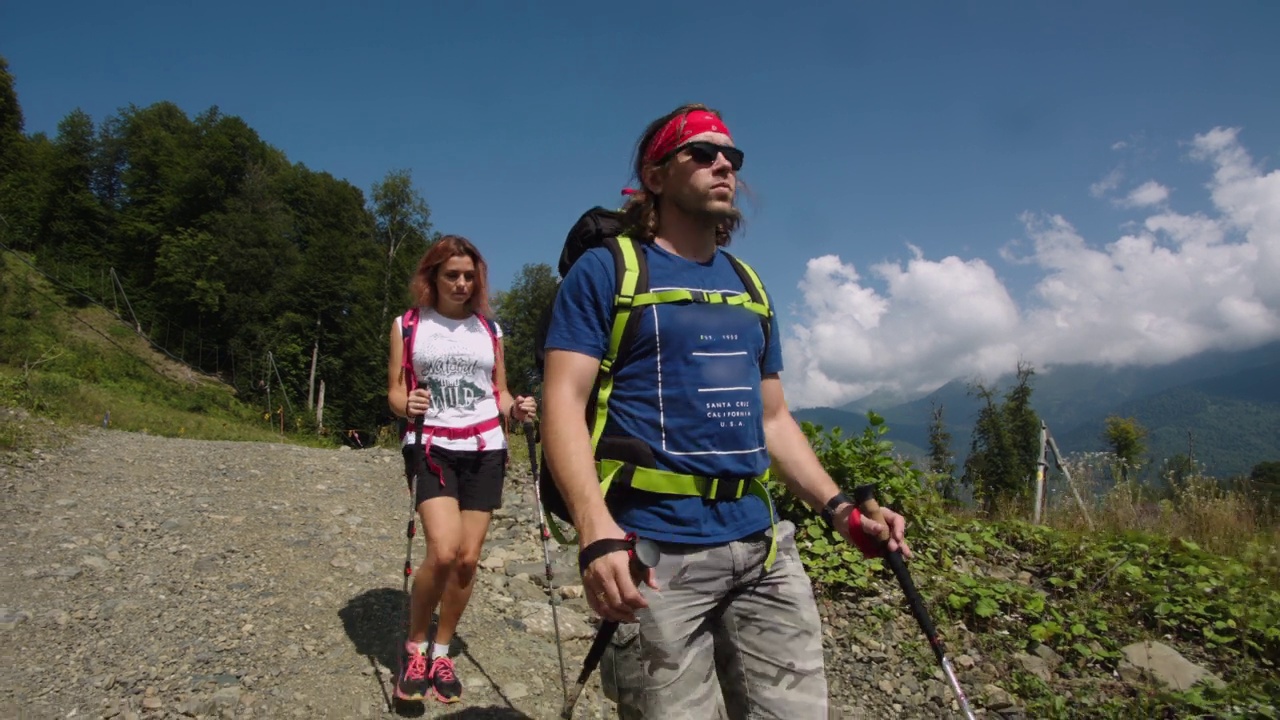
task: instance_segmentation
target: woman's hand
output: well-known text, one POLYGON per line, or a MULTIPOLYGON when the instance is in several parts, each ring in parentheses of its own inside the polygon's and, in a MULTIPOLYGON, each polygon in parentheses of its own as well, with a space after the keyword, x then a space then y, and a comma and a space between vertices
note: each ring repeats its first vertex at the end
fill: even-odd
POLYGON ((521 423, 534 420, 536 418, 537 408, 536 400, 531 396, 515 396, 511 411, 512 420, 516 422, 521 423))
POLYGON ((405 411, 407 419, 422 415, 430 408, 431 400, 431 395, 429 389, 423 388, 418 388, 409 394, 407 398, 405 411))

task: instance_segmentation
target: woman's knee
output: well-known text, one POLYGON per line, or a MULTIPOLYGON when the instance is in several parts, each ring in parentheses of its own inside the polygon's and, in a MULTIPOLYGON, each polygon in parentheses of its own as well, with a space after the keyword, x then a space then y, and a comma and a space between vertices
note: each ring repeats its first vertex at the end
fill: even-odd
POLYGON ((474 576, 478 567, 480 552, 480 548, 464 548, 459 551, 454 568, 457 575, 465 583, 470 581, 474 576))
POLYGON ((428 551, 425 563, 437 572, 454 572, 458 567, 462 554, 458 545, 439 541, 428 543, 428 551))

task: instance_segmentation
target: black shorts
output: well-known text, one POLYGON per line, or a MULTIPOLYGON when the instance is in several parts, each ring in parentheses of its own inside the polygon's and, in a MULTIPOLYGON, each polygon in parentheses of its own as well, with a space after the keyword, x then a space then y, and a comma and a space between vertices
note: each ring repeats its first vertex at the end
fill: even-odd
POLYGON ((460 510, 492 511, 501 507, 507 455, 507 450, 464 451, 448 450, 433 445, 430 449, 430 460, 434 468, 425 463, 424 448, 410 444, 402 449, 405 465, 407 482, 412 483, 413 474, 417 473, 417 504, 438 497, 451 497, 458 501, 460 510))

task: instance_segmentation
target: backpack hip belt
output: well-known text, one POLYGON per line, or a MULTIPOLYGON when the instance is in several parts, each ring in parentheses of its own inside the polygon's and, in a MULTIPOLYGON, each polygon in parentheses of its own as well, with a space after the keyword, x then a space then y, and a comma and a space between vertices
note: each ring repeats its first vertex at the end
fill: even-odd
POLYGON ((607 494, 611 487, 627 487, 648 492, 684 496, 694 496, 715 500, 736 500, 750 494, 760 498, 769 510, 772 537, 764 568, 770 568, 776 556, 776 517, 771 498, 765 485, 770 475, 768 469, 760 476, 737 479, 722 479, 691 475, 638 466, 624 461, 605 459, 596 463, 602 494, 607 494))
POLYGON ((442 470, 431 458, 432 441, 436 437, 453 440, 463 440, 475 437, 477 441, 477 451, 483 451, 486 447, 483 434, 500 426, 500 421, 498 415, 487 420, 468 426, 458 428, 423 424, 421 441, 424 451, 424 459, 428 468, 438 477, 442 488, 445 484, 442 470))

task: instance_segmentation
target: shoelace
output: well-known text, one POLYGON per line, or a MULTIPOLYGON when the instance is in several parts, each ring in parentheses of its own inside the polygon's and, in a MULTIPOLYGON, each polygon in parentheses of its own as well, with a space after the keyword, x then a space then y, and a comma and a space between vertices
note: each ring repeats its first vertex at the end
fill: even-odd
POLYGON ((418 653, 410 653, 409 661, 405 671, 405 677, 409 680, 416 681, 425 679, 427 668, 426 657, 418 653))
POLYGON ((454 665, 451 659, 446 656, 442 656, 434 659, 431 668, 431 676, 445 682, 451 682, 455 680, 455 674, 454 665))

